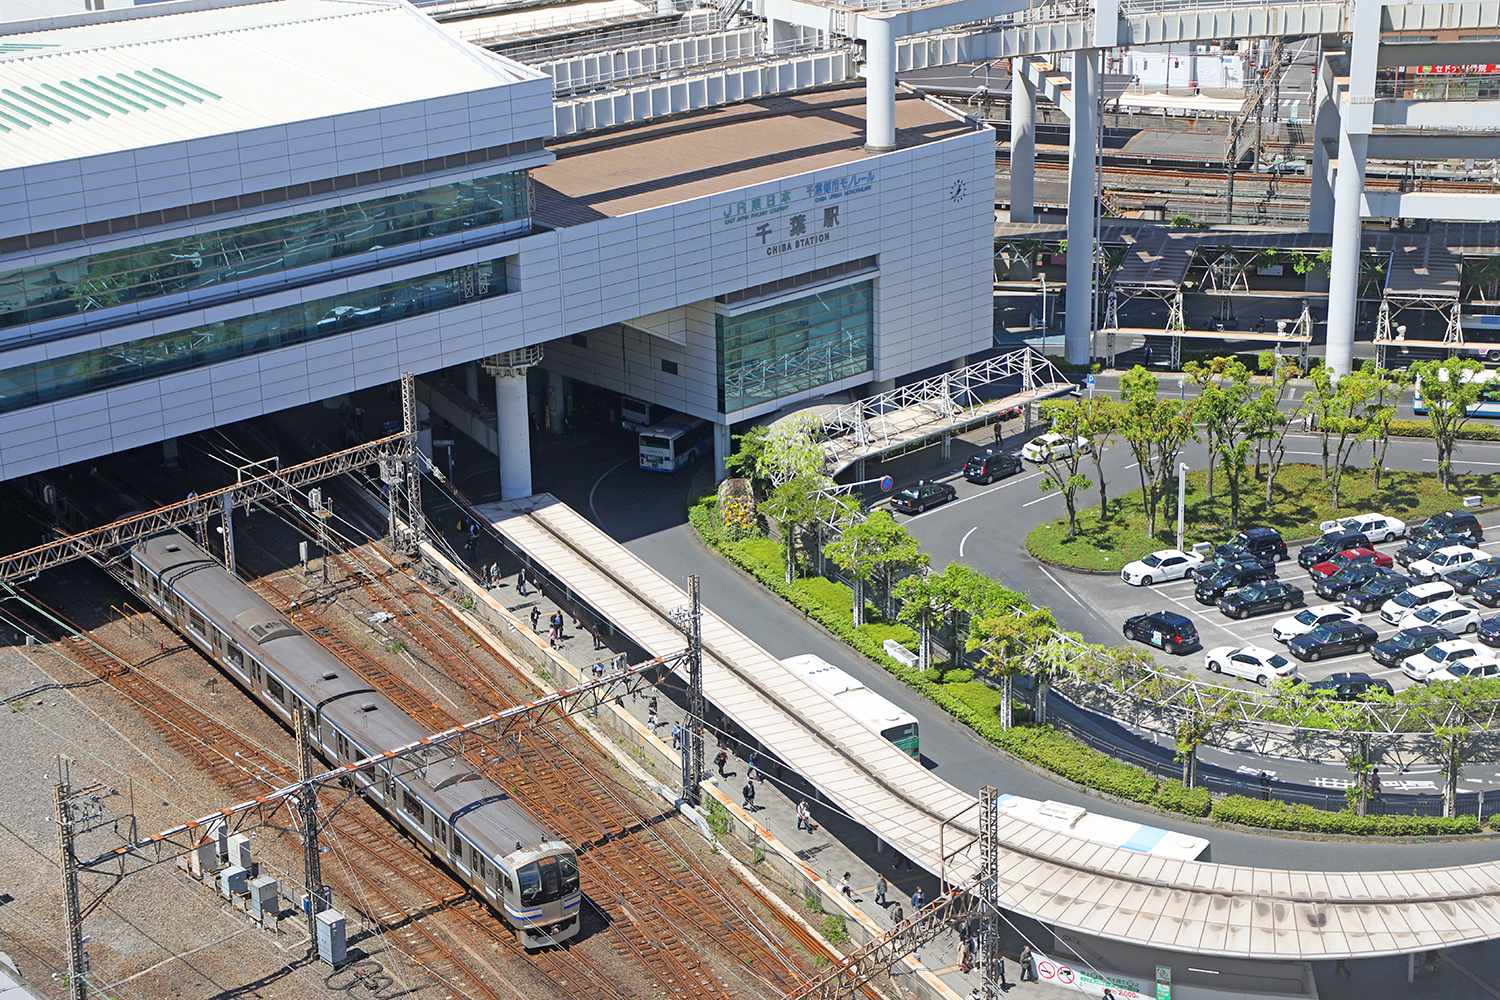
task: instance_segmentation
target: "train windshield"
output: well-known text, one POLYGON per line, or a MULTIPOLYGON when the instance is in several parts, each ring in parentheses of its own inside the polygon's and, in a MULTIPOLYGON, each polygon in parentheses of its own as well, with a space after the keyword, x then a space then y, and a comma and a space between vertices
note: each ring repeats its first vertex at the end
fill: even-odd
POLYGON ((579 883, 576 859, 571 853, 544 858, 516 870, 522 905, 537 905, 557 900, 576 891, 579 883))

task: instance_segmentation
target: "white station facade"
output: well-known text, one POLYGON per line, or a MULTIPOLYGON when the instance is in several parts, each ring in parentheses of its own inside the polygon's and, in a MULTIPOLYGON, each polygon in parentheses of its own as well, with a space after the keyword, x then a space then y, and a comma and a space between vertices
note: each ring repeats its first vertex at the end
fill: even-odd
POLYGON ((721 459, 731 424, 827 394, 881 384, 990 346, 994 133, 914 94, 895 101, 895 144, 877 153, 866 148, 864 87, 836 84, 553 141, 553 82, 546 74, 468 43, 408 5, 378 0, 277 0, 212 7, 190 1, 0 25, 0 480, 33 473, 432 371, 472 363, 495 375, 502 488, 507 498, 530 493, 526 372, 534 367, 713 421, 721 459))

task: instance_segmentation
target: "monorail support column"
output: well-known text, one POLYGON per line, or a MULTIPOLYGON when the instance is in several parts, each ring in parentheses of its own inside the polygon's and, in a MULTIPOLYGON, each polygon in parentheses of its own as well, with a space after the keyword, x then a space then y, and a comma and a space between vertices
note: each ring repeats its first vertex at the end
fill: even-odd
POLYGON ((1036 93, 1035 85, 1025 72, 1023 57, 1012 57, 1012 76, 1010 118, 1010 151, 1009 174, 1010 218, 1011 223, 1035 223, 1034 191, 1035 179, 1035 127, 1036 93))
POLYGON ((539 345, 487 358, 481 362, 486 371, 495 376, 497 422, 502 500, 516 500, 532 495, 529 418, 527 400, 527 370, 542 360, 542 350, 539 345))
POLYGON ((731 427, 727 422, 723 423, 714 422, 713 427, 714 459, 715 465, 715 482, 720 482, 727 477, 727 462, 733 453, 731 427))
POLYGON ((883 152, 893 150, 896 146, 894 116, 896 83, 895 72, 895 36, 892 23, 888 18, 879 16, 869 17, 862 13, 859 17, 859 36, 865 40, 866 114, 866 150, 870 152, 883 152))
POLYGON ((1361 233, 1360 203, 1363 190, 1368 135, 1340 133, 1339 160, 1334 210, 1334 226, 1330 272, 1326 361, 1336 378, 1351 371, 1356 316, 1361 233))
POLYGON ((1097 104, 1099 91, 1098 50, 1086 49, 1073 52, 1072 89, 1074 114, 1070 124, 1066 271, 1065 356, 1068 363, 1081 364, 1090 361, 1092 316, 1093 247, 1096 211, 1095 194, 1097 104))
POLYGON ((1308 168, 1310 190, 1309 233, 1331 234, 1334 230, 1335 201, 1333 188, 1329 180, 1330 158, 1327 143, 1338 141, 1340 112, 1333 87, 1334 73, 1330 57, 1324 56, 1314 67, 1314 100, 1313 149, 1308 168))

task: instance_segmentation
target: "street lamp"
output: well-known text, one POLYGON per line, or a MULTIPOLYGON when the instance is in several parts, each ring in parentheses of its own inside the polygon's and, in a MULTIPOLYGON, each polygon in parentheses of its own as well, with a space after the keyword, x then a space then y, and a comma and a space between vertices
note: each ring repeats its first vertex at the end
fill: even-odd
POLYGON ((1176 546, 1179 551, 1183 551, 1184 537, 1184 522, 1186 474, 1189 470, 1189 466, 1185 463, 1179 463, 1178 478, 1178 500, 1176 546))

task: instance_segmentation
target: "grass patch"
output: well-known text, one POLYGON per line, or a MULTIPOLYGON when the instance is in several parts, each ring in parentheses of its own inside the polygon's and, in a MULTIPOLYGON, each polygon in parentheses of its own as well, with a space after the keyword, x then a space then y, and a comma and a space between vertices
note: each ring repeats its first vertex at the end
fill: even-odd
MULTIPOLYGON (((1109 521, 1101 521, 1097 505, 1079 513, 1077 536, 1068 539, 1066 518, 1038 526, 1027 538, 1027 549, 1040 559, 1082 569, 1115 570, 1149 552, 1176 544, 1176 491, 1164 499, 1155 535, 1148 535, 1140 489, 1136 489, 1112 501, 1109 521)), ((1380 492, 1373 491, 1368 470, 1346 472, 1342 482, 1340 511, 1347 515, 1374 509, 1411 522, 1436 512, 1462 506, 1462 497, 1477 494, 1490 501, 1500 493, 1500 480, 1494 475, 1458 476, 1456 489, 1441 490, 1435 474, 1384 470, 1380 492)), ((1323 480, 1321 465, 1287 465, 1277 474, 1274 505, 1266 508, 1264 478, 1247 471, 1242 488, 1240 527, 1265 526, 1277 529, 1288 542, 1319 535, 1319 523, 1333 516, 1330 489, 1323 480)), ((1185 511, 1185 545, 1198 541, 1223 542, 1231 538, 1227 481, 1220 468, 1215 474, 1215 495, 1211 501, 1206 494, 1207 470, 1192 470, 1188 475, 1185 511)))

